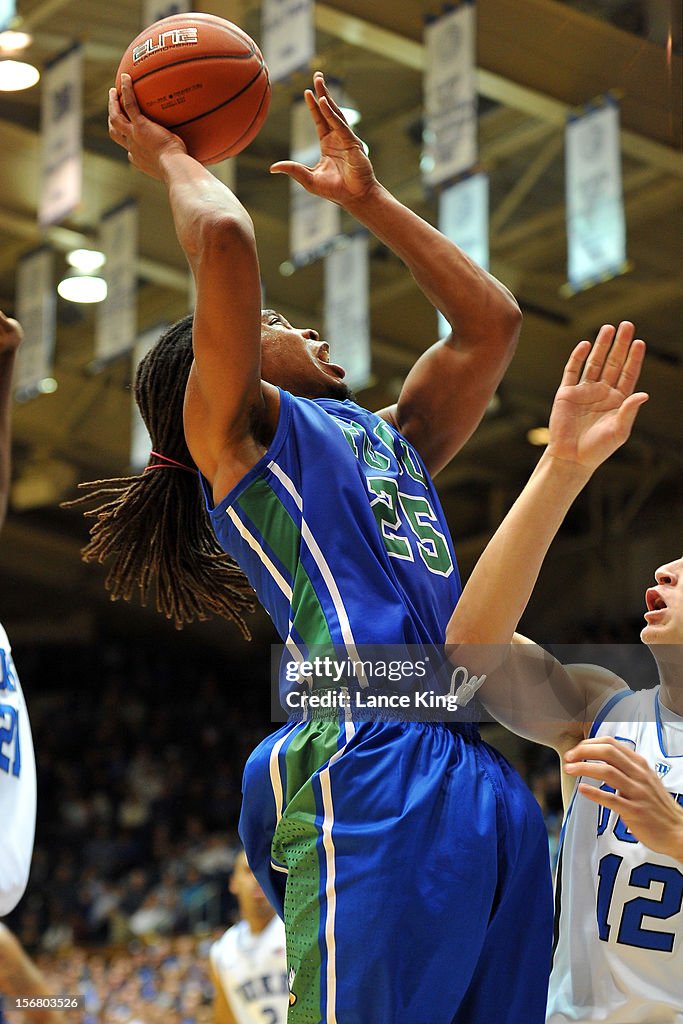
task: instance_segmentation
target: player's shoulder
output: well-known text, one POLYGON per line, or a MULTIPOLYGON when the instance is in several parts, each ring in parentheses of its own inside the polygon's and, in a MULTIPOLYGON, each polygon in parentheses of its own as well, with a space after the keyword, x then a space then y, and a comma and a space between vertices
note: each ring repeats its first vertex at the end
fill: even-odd
POLYGON ((210 945, 209 954, 211 961, 215 964, 224 964, 232 958, 238 948, 239 938, 246 925, 246 922, 241 921, 230 927, 216 940, 210 945))
POLYGON ((624 723, 630 723, 636 726, 640 723, 654 722, 656 714, 655 710, 659 687, 634 690, 624 684, 608 691, 592 717, 592 723, 588 734, 591 738, 601 734, 614 734, 614 730, 623 727, 624 723))

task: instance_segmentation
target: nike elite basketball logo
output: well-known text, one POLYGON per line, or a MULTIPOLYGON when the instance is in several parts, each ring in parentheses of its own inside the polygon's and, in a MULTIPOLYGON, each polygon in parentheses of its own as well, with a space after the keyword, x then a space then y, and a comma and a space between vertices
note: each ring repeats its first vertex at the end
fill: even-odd
POLYGON ((665 777, 669 773, 671 769, 671 765, 661 761, 656 762, 654 767, 655 771, 660 778, 665 777))
POLYGON ((132 57, 134 65, 154 53, 172 47, 196 44, 198 40, 198 31, 196 27, 185 27, 159 33, 155 36, 149 37, 133 48, 132 57))

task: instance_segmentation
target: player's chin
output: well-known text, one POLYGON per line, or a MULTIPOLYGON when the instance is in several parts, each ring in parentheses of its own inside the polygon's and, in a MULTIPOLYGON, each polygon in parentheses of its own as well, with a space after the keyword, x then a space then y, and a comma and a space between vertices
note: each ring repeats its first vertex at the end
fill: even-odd
POLYGON ((326 374, 324 383, 325 393, 320 397, 325 397, 343 401, 352 398, 352 393, 350 389, 343 380, 326 374))

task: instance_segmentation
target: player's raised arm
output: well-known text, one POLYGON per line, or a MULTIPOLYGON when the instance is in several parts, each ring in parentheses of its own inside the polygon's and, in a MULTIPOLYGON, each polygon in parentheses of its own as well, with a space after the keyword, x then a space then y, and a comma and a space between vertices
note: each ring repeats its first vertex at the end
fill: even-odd
MULTIPOLYGON (((584 340, 572 352, 550 414, 550 441, 526 486, 484 551, 465 587, 447 627, 446 640, 457 662, 469 651, 471 657, 478 645, 509 645, 532 592, 545 555, 570 506, 600 464, 628 439, 639 408, 647 399, 645 392, 634 393, 645 351, 644 342, 634 339, 634 325, 623 321, 617 330, 610 326, 602 327, 593 346, 584 340)), ((507 718, 511 727, 552 746, 561 740, 562 722, 558 719, 557 687, 536 684, 563 670, 555 662, 543 664, 545 652, 538 652, 538 671, 515 672, 514 708, 510 709, 510 692, 502 672, 499 680, 488 679, 480 691, 481 699, 495 717, 507 718), (540 723, 536 733, 517 727, 526 720, 540 723)), ((580 674, 570 681, 590 700, 586 678, 580 674)), ((528 652, 521 651, 514 660, 518 669, 528 652)), ((532 669, 532 655, 529 651, 527 669, 532 669)))
POLYGON ((512 356, 521 326, 521 313, 511 293, 440 232, 395 199, 377 180, 359 139, 349 127, 327 89, 321 72, 314 75, 314 91, 306 90, 305 98, 320 136, 321 160, 312 169, 288 160, 275 163, 271 170, 288 174, 309 191, 341 205, 403 260, 423 293, 451 324, 451 333, 423 354, 407 377, 397 404, 380 412, 416 446, 432 475, 444 466, 461 447, 475 429, 512 356))
POLYGON ((201 410, 204 464, 201 468, 211 475, 211 463, 230 439, 246 434, 254 408, 262 401, 260 381, 260 275, 252 219, 237 198, 204 167, 187 154, 185 145, 177 136, 144 116, 137 105, 130 75, 121 76, 122 102, 113 88, 110 92, 109 123, 111 138, 128 151, 130 161, 143 172, 164 182, 167 189, 178 239, 190 263, 198 291, 193 331, 195 363, 190 383, 194 416, 201 410))

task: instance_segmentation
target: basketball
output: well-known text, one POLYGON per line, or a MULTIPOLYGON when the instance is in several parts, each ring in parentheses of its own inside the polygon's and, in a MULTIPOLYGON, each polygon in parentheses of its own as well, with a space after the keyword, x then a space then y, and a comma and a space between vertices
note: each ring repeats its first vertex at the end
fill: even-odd
POLYGON ((131 74, 137 100, 143 114, 176 134, 184 141, 191 156, 203 164, 212 164, 239 153, 255 138, 267 115, 271 94, 268 71, 259 48, 245 32, 233 23, 209 14, 194 13, 171 16, 156 22, 139 34, 126 49, 117 70, 116 87, 120 95, 121 73, 131 74))

